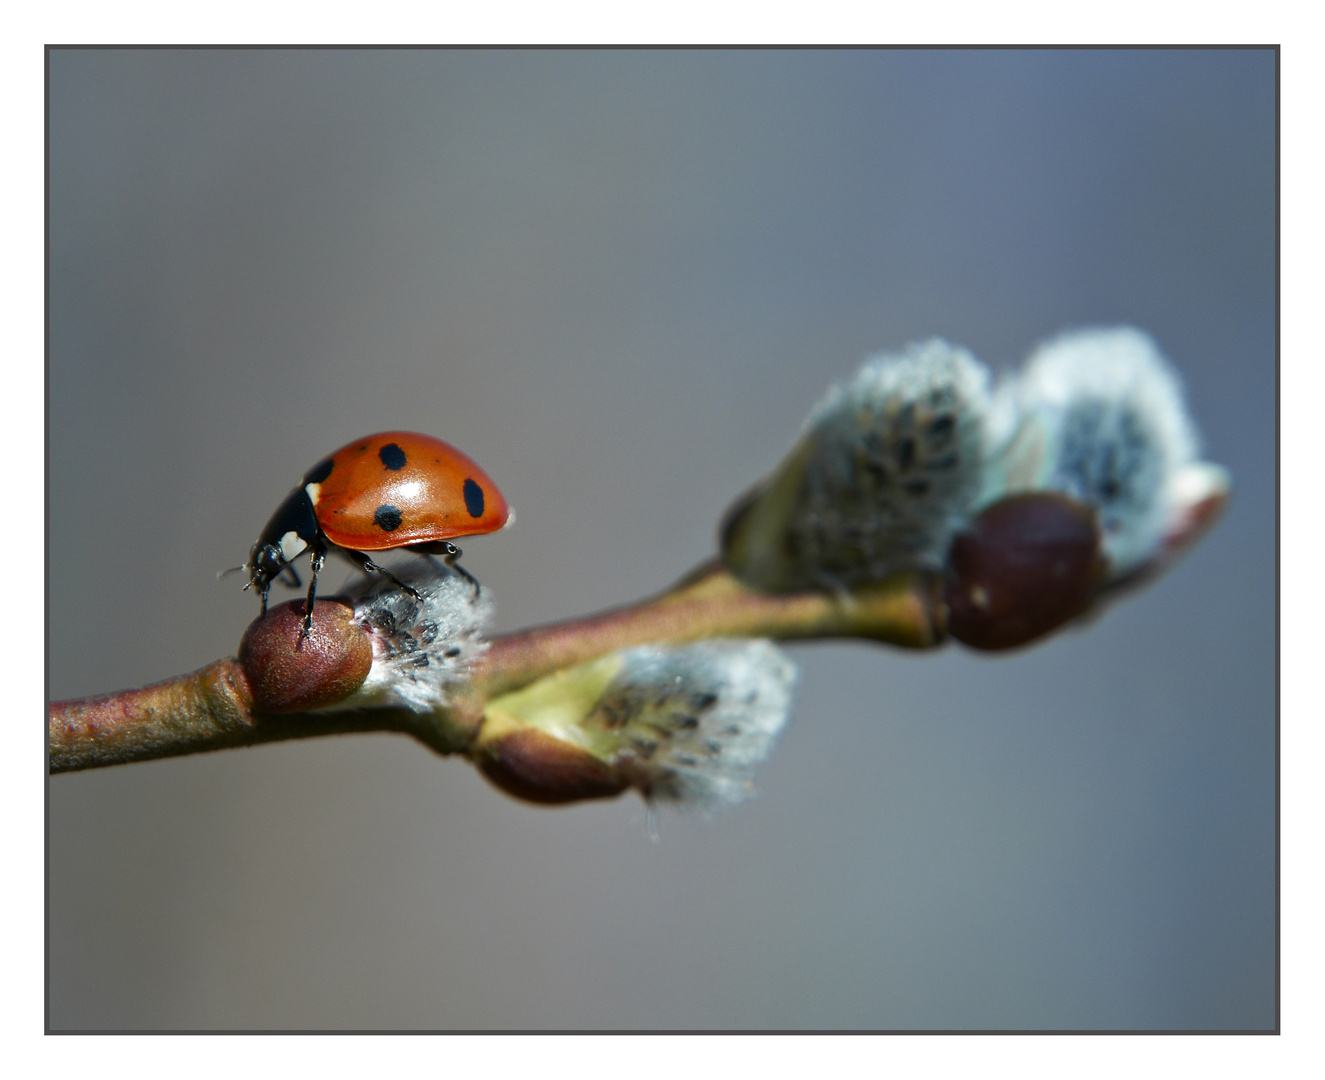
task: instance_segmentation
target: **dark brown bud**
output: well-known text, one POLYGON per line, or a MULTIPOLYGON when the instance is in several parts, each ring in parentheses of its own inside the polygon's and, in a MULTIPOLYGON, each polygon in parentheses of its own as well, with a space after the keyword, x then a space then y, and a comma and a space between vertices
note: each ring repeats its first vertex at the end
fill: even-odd
POLYGON ((1092 509, 1057 493, 1038 492, 1008 497, 989 506, 976 517, 967 530, 955 537, 950 548, 944 599, 948 609, 948 628, 953 637, 974 648, 996 650, 1028 644, 1085 611, 1097 591, 1104 567, 1100 551, 1101 534, 1092 509))
POLYGON ((628 782, 606 763, 583 749, 536 728, 528 727, 511 730, 486 742, 478 753, 477 762, 488 779, 508 793, 533 802, 552 804, 616 796, 628 786, 628 782))
POLYGON ((298 600, 275 607, 249 626, 240 643, 238 657, 252 690, 254 711, 270 713, 293 713, 330 705, 352 694, 366 679, 374 659, 368 633, 355 619, 353 609, 338 601, 316 600, 309 636, 300 637, 306 601, 298 600))

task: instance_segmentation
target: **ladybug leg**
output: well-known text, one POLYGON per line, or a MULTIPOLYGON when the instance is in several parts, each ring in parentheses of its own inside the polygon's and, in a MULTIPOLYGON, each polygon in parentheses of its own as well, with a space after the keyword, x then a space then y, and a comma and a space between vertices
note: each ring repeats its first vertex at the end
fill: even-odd
POLYGON ((457 572, 473 585, 475 598, 481 594, 481 586, 477 579, 459 564, 457 560, 463 554, 461 550, 448 543, 446 546, 452 550, 444 555, 442 561, 449 567, 457 572))
POLYGON ((471 583, 474 587, 476 597, 481 594, 481 585, 468 571, 458 564, 457 560, 463 553, 459 548, 447 541, 435 541, 415 545, 411 545, 411 549, 429 559, 433 555, 440 555, 445 565, 459 574, 471 583))
POLYGON ((302 587, 302 582, 299 576, 291 564, 287 564, 284 569, 284 573, 288 573, 290 577, 292 587, 297 588, 302 587))
POLYGON ((398 588, 407 592, 417 600, 422 601, 422 596, 417 590, 399 580, 385 568, 375 563, 364 553, 346 549, 346 554, 367 573, 379 573, 398 588))
POLYGON ((325 560, 325 552, 321 550, 313 550, 311 557, 311 576, 301 637, 307 637, 310 633, 315 600, 317 579, 325 560))

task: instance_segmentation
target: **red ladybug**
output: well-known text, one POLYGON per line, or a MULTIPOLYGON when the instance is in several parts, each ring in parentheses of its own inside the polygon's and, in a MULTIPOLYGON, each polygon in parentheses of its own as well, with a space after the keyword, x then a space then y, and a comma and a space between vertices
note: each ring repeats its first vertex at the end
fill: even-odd
POLYGON ((511 518, 509 505, 490 478, 471 458, 446 442, 427 435, 405 432, 386 432, 355 440, 314 466, 278 508, 251 549, 248 560, 249 586, 260 590, 264 615, 271 581, 288 571, 297 587, 301 583, 290 562, 306 551, 311 555, 311 577, 303 626, 305 635, 310 631, 318 575, 329 547, 337 547, 366 572, 377 572, 418 599, 420 595, 364 554, 403 547, 425 555, 437 555, 478 587, 478 582, 454 561, 462 554, 449 538, 495 532, 511 518))

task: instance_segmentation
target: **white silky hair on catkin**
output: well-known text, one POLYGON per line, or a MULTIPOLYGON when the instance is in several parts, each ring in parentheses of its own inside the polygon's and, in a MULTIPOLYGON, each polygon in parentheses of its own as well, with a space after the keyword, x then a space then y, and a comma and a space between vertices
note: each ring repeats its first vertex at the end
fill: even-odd
POLYGON ((1041 486, 1070 495, 1097 508, 1112 573, 1119 576, 1155 557, 1170 518, 1174 478, 1198 456, 1199 439, 1185 406, 1181 380, 1149 335, 1131 327, 1085 329, 1066 333, 1043 344, 1030 358, 1016 388, 1019 410, 1028 423, 1043 425, 1046 445, 1041 486))
POLYGON ((868 359, 853 378, 832 388, 807 418, 803 439, 812 442, 797 508, 790 519, 792 542, 804 563, 847 585, 877 580, 898 569, 941 562, 952 534, 962 525, 981 486, 989 442, 990 372, 968 351, 938 338, 868 359))
POLYGON ((493 617, 493 602, 486 588, 477 595, 471 582, 437 563, 417 559, 391 571, 421 594, 421 601, 378 576, 359 578, 357 590, 346 591, 354 603, 356 617, 370 627, 374 658, 369 676, 357 692, 336 708, 403 706, 417 712, 428 712, 445 703, 450 686, 465 680, 474 661, 488 648, 486 634, 493 617))
POLYGON ((613 716, 624 742, 618 758, 640 775, 648 797, 708 813, 753 797, 755 768, 767 759, 789 715, 797 672, 793 661, 769 640, 715 640, 681 647, 645 646, 622 651, 622 667, 604 694, 599 710, 613 716))

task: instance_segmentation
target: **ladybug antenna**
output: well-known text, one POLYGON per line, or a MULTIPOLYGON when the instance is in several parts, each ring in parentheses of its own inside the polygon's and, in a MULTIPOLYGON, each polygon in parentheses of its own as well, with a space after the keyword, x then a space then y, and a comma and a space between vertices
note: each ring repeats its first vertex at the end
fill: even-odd
POLYGON ((217 572, 216 576, 218 580, 239 572, 247 570, 247 565, 242 565, 217 572))

